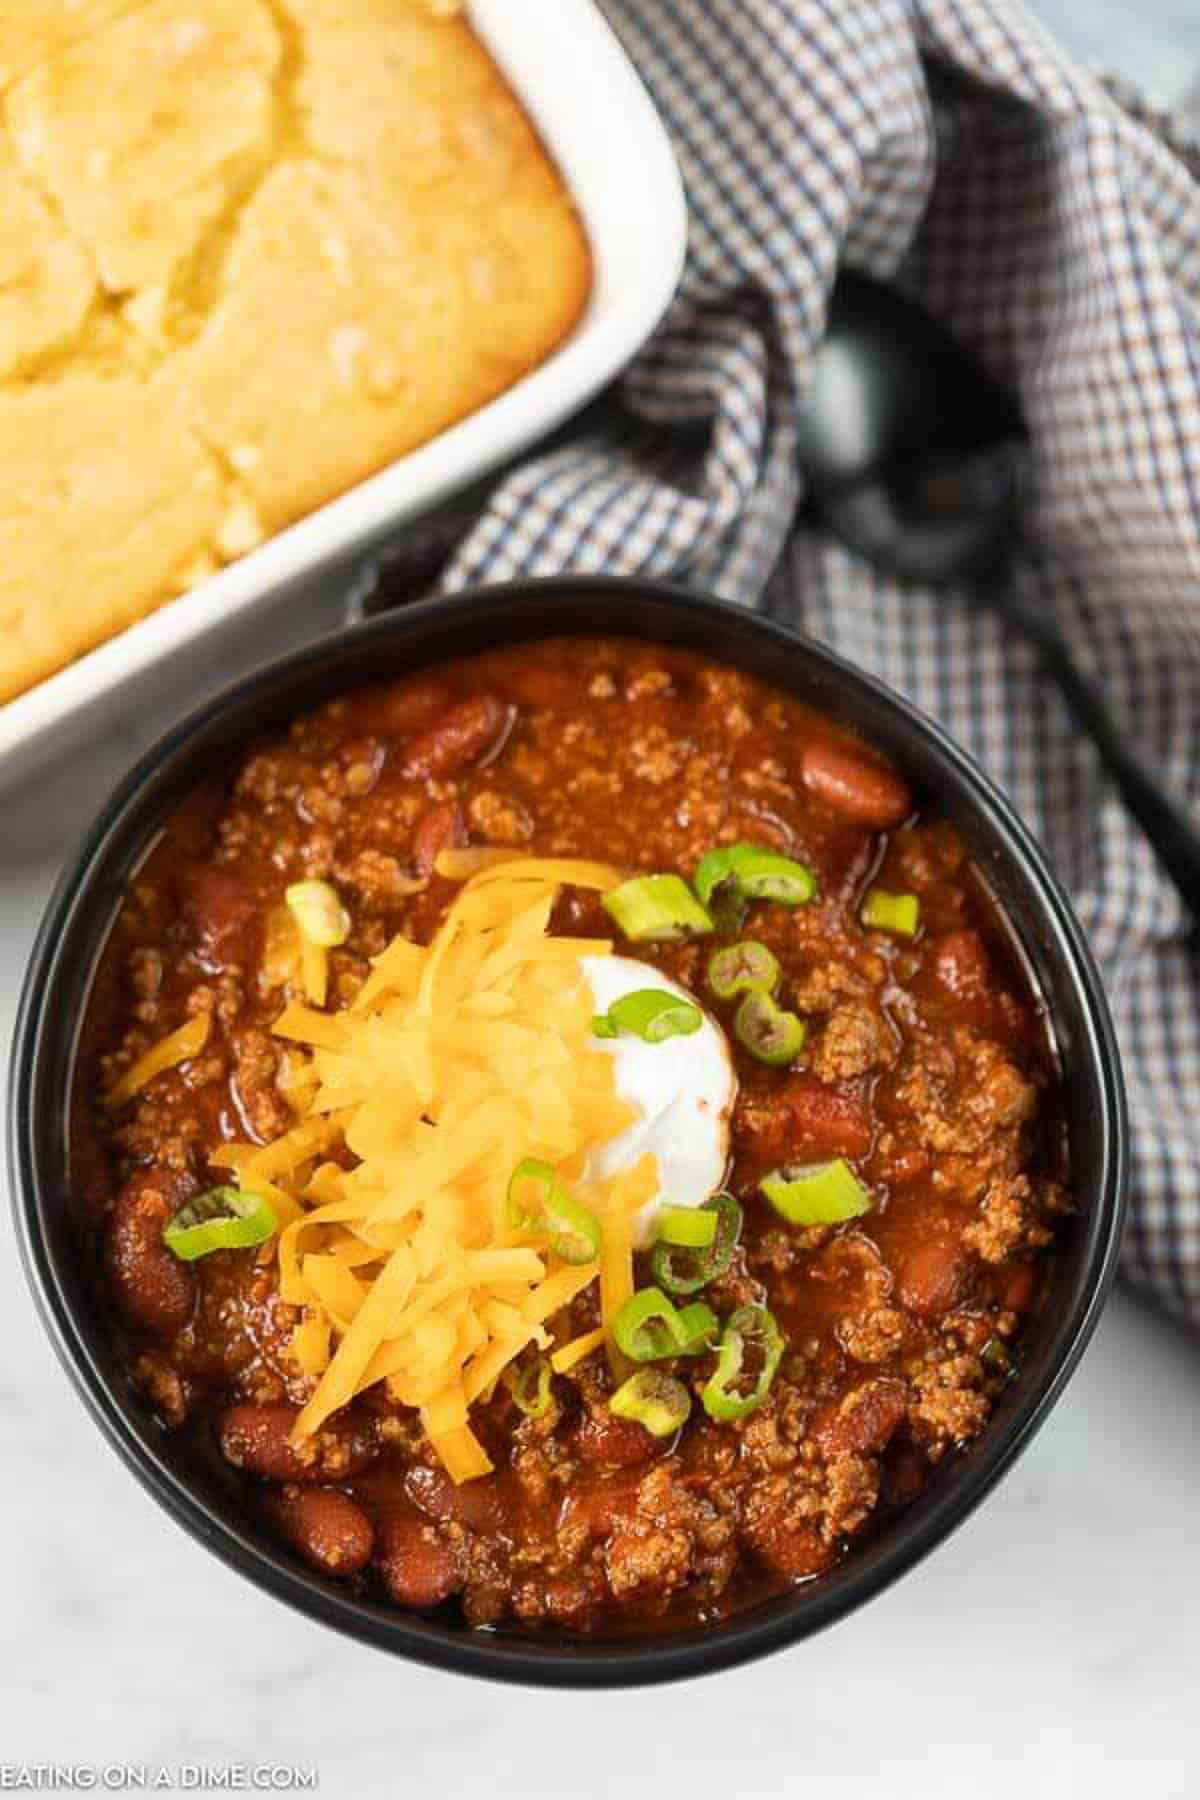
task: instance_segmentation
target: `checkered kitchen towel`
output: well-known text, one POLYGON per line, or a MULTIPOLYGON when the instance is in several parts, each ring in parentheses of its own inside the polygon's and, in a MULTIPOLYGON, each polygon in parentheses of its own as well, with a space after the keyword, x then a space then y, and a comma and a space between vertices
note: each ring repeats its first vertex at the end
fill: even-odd
POLYGON ((606 11, 651 88, 674 136, 690 197, 692 246, 682 288, 662 328, 620 383, 626 425, 589 423, 506 476, 450 558, 443 585, 583 569, 678 578, 798 624, 906 693, 970 747, 1036 831, 1068 885, 1107 977, 1129 1076, 1136 1137, 1134 1216, 1125 1259, 1130 1279, 1200 1326, 1200 951, 1171 886, 1026 646, 997 618, 881 579, 833 544, 791 524, 800 497, 794 429, 835 268, 841 261, 908 284, 1017 390, 1035 443, 1039 486, 1019 578, 1037 585, 1081 658, 1099 674, 1128 726, 1185 795, 1200 803, 1200 147, 1181 128, 1143 117, 1079 69, 1016 0, 606 0, 606 11), (961 99, 933 124, 926 57, 964 76, 961 99))

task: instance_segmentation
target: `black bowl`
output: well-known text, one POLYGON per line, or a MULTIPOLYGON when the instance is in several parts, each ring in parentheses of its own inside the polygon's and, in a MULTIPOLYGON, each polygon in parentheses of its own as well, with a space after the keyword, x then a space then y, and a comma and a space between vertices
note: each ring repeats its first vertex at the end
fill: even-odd
POLYGON ((462 1673, 561 1686, 599 1686, 665 1680, 728 1666, 800 1639, 851 1611, 916 1563, 961 1523, 1012 1464, 1061 1394, 1095 1326, 1115 1269, 1127 1182, 1128 1128, 1120 1064, 1102 987, 1079 925, 1035 842, 995 787, 940 729, 889 690, 811 641, 739 609, 637 581, 574 579, 515 584, 421 605, 356 626, 248 676, 172 731, 126 778, 57 887, 32 954, 16 1032, 10 1120, 17 1225, 28 1276, 59 1356, 104 1435, 167 1511, 233 1568, 316 1619, 390 1651, 462 1673), (164 1431, 127 1381, 83 1255, 69 1197, 66 1123, 74 1048, 96 961, 128 883, 169 815, 203 773, 226 763, 243 745, 346 688, 492 646, 564 633, 626 635, 690 648, 742 667, 857 728, 905 770, 919 799, 958 827, 1015 933, 1050 1014, 1059 1052, 1077 1210, 1062 1232, 1048 1294, 1026 1329, 1021 1371, 981 1438, 910 1508, 886 1520, 834 1570, 720 1626, 647 1641, 593 1643, 470 1630, 452 1621, 412 1616, 351 1595, 301 1567, 244 1506, 236 1480, 194 1439, 164 1431))

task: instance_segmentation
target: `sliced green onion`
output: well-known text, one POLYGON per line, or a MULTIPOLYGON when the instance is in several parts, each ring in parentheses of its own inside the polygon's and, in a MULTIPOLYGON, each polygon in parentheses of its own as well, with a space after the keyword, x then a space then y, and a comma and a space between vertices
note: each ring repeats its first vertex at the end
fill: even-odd
POLYGON ((704 905, 721 905, 720 894, 731 886, 742 900, 769 900, 792 906, 808 903, 816 892, 816 880, 812 871, 804 865, 771 849, 745 842, 707 852, 695 871, 694 887, 704 905))
POLYGON ((708 907, 721 887, 730 882, 736 889, 731 862, 731 850, 727 847, 711 850, 702 857, 693 875, 693 885, 702 903, 708 907))
POLYGON ((731 854, 733 872, 741 892, 749 899, 769 900, 791 906, 806 904, 816 893, 816 878, 807 866, 774 851, 750 845, 739 844, 733 847, 731 854))
POLYGON ((780 963, 768 947, 754 940, 745 940, 715 952, 708 964, 708 984, 718 999, 729 1000, 741 993, 756 990, 775 993, 781 977, 780 963))
POLYGON ((511 1366, 505 1373, 505 1382, 516 1406, 525 1416, 535 1420, 542 1418, 549 1412, 552 1402, 552 1369, 546 1357, 540 1356, 518 1367, 511 1366))
POLYGON ((676 1317, 675 1328, 678 1340, 675 1353, 682 1356, 701 1356, 716 1341, 719 1331, 719 1321, 712 1308, 702 1302, 694 1302, 678 1310, 676 1317))
POLYGON ((718 1225, 717 1212, 701 1208, 675 1206, 663 1208, 657 1219, 657 1241, 667 1245, 701 1249, 709 1247, 715 1241, 718 1225))
POLYGON ((672 1354, 675 1342, 674 1323, 678 1315, 672 1303, 657 1288, 647 1288, 633 1294, 625 1301, 613 1320, 612 1331, 618 1347, 628 1356, 638 1362, 654 1361, 672 1354))
POLYGON ((612 1332, 619 1349, 634 1362, 644 1363, 670 1357, 702 1354, 715 1341, 719 1322, 711 1308, 699 1301, 679 1310, 659 1288, 651 1287, 637 1291, 621 1307, 612 1322, 612 1332))
POLYGON ((595 1215, 572 1195, 560 1181, 552 1165, 534 1158, 525 1158, 515 1168, 510 1179, 507 1198, 509 1223, 514 1229, 548 1237, 553 1252, 571 1265, 584 1265, 596 1259, 601 1246, 601 1226, 595 1215), (523 1197, 522 1190, 529 1186, 534 1190, 532 1200, 523 1197))
POLYGON ((693 879, 693 885, 719 930, 732 934, 739 929, 746 911, 746 901, 738 886, 730 865, 728 849, 718 849, 706 853, 697 866, 693 879))
POLYGON ((671 940, 708 933, 713 929, 712 919, 681 878, 673 873, 636 877, 611 890, 602 897, 602 903, 624 935, 632 941, 671 940))
POLYGON ((654 1438, 672 1437, 686 1421, 691 1409, 690 1397, 682 1382, 659 1371, 641 1369, 628 1378, 613 1394, 609 1403, 610 1411, 619 1417, 638 1421, 654 1438))
POLYGON ((604 1038, 631 1034, 653 1045, 675 1036, 688 1036, 700 1029, 703 1019, 702 1011, 692 1003, 662 989, 648 988, 628 993, 613 1003, 606 1014, 593 1017, 592 1034, 604 1038))
POLYGON ((308 880, 288 886, 285 893, 286 904, 296 920, 305 939, 314 946, 330 948, 345 944, 350 930, 350 917, 332 885, 322 880, 308 880))
POLYGON ((743 1419, 760 1407, 769 1392, 781 1360, 784 1341, 774 1317, 765 1307, 749 1305, 736 1309, 727 1322, 717 1351, 717 1367, 702 1391, 702 1403, 709 1416, 720 1423, 743 1419), (758 1363, 756 1374, 747 1367, 748 1360, 758 1363))
POLYGON ((264 1196, 229 1186, 218 1186, 200 1195, 177 1211, 163 1229, 163 1242, 178 1259, 190 1262, 220 1250, 258 1246, 272 1236, 277 1229, 276 1214, 264 1196))
POLYGON ((713 1244, 698 1254, 660 1239, 654 1246, 651 1256, 651 1268, 656 1282, 669 1293, 682 1297, 694 1294, 727 1271, 741 1231, 742 1210, 734 1196, 722 1192, 714 1195, 699 1209, 700 1215, 713 1214, 717 1220, 713 1244))
POLYGON ((839 1223, 866 1213, 872 1208, 871 1196, 844 1159, 839 1158, 829 1162, 800 1168, 783 1168, 768 1174, 759 1184, 763 1194, 778 1213, 790 1223, 805 1226, 839 1223))
POLYGON ((760 989, 752 989, 743 996, 735 1017, 734 1028, 737 1039, 757 1060, 777 1067, 794 1061, 804 1043, 807 1033, 807 1024, 795 1014, 780 1008, 769 994, 760 989))
POLYGON ((865 928, 891 932, 910 938, 916 935, 920 922, 920 900, 916 894, 893 894, 879 888, 871 888, 865 896, 860 913, 861 922, 865 928))
POLYGON ((994 1336, 987 1341, 980 1352, 980 1358, 984 1365, 994 1373, 1010 1373, 1012 1366, 1011 1354, 1003 1340, 994 1336))

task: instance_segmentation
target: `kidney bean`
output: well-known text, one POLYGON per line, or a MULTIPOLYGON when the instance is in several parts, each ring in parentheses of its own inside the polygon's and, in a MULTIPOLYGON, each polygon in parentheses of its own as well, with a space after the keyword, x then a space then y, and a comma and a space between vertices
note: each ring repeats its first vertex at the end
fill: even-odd
POLYGON ((904 1418, 907 1410, 907 1392, 903 1383, 889 1378, 881 1378, 867 1383, 850 1393, 832 1414, 814 1422, 813 1435, 827 1456, 875 1455, 885 1447, 904 1418))
POLYGON ((998 1273, 995 1282, 996 1299, 1003 1308, 1020 1313, 1025 1311, 1032 1299, 1036 1280, 1035 1266, 1028 1262, 1015 1264, 998 1273))
POLYGON ((345 1578, 359 1572, 370 1562, 374 1549, 375 1535, 371 1520, 361 1506, 343 1492, 290 1485, 270 1497, 266 1508, 279 1529, 309 1563, 322 1573, 335 1578, 345 1578))
POLYGON ((829 743, 818 741, 805 745, 801 757, 800 770, 802 783, 807 790, 834 810, 859 824, 878 829, 900 825, 912 810, 912 797, 907 785, 897 776, 880 764, 829 743))
POLYGON ((863 1099, 858 1093, 824 1083, 811 1074, 801 1073, 789 1078, 780 1091, 780 1098, 787 1117, 787 1154, 804 1153, 861 1157, 869 1151, 872 1139, 871 1123, 863 1099))
POLYGON ((256 1403, 246 1402, 227 1407, 218 1419, 217 1430, 221 1452, 229 1463, 259 1477, 283 1483, 312 1484, 343 1479, 359 1474, 373 1461, 379 1447, 371 1431, 355 1419, 326 1424, 318 1433, 293 1445, 290 1437, 300 1410, 285 1402, 256 1403))
POLYGON ((543 1590, 546 1617, 553 1623, 565 1629, 582 1631, 595 1616, 598 1607, 605 1599, 605 1584, 599 1570, 586 1570, 581 1573, 550 1578, 546 1580, 543 1590))
POLYGON ((567 1532, 578 1530, 588 1537, 598 1540, 606 1538, 636 1515, 638 1508, 638 1477, 625 1476, 591 1481, 575 1486, 568 1494, 561 1509, 558 1523, 560 1531, 567 1532))
POLYGON ((404 1484, 406 1494, 419 1510, 434 1520, 459 1524, 480 1532, 496 1531, 504 1522, 503 1499, 498 1482, 492 1477, 457 1485, 442 1467, 415 1463, 407 1471, 404 1484))
POLYGON ((447 801, 434 806, 424 813, 415 828, 412 841, 412 862, 417 874, 428 877, 434 873, 437 858, 443 849, 463 847, 468 843, 467 827, 457 802, 447 801))
POLYGON ((739 839, 777 849, 789 854, 795 846, 795 833, 793 827, 778 816, 767 804, 755 797, 748 797, 741 801, 732 821, 739 839))
POLYGON ((964 1273, 966 1252, 958 1239, 938 1237, 928 1239, 901 1249, 894 1260, 896 1291, 903 1305, 918 1316, 934 1316, 951 1308, 955 1302, 964 1273))
POLYGON ((744 1524, 740 1535, 759 1561, 773 1573, 787 1580, 796 1580, 816 1574, 828 1566, 834 1553, 823 1543, 815 1527, 789 1521, 779 1514, 773 1513, 744 1524))
POLYGON ((534 663, 506 671, 505 690, 523 707, 563 712, 573 717, 579 705, 580 679, 577 671, 534 663))
POLYGON ((355 709, 358 721, 390 738, 402 740, 423 729, 451 703, 451 692, 444 682, 431 678, 416 678, 387 686, 360 697, 355 709))
POLYGON ((120 1188, 109 1223, 106 1247, 107 1269, 118 1302, 131 1323, 160 1338, 171 1338, 181 1331, 191 1319, 196 1299, 195 1274, 166 1248, 162 1235, 165 1224, 196 1190, 190 1179, 160 1168, 137 1172, 120 1188))
POLYGON ((198 955, 209 971, 216 972, 234 966, 245 968, 253 961, 258 944, 260 911, 256 897, 236 874, 223 867, 196 866, 178 874, 177 887, 181 911, 190 930, 198 955))
POLYGON ((580 1458, 587 1462, 605 1464, 615 1467, 633 1467, 652 1459, 660 1446, 647 1430, 635 1420, 621 1418, 603 1409, 588 1414, 580 1423, 575 1438, 575 1449, 580 1458))
POLYGON ((735 1138, 751 1155, 757 1168, 764 1171, 784 1162, 838 1155, 865 1157, 872 1144, 872 1125, 865 1105, 858 1092, 825 1084, 809 1071, 790 1076, 771 1091, 744 1090, 735 1108, 732 1124, 735 1138))
POLYGON ((991 962, 986 946, 978 933, 970 928, 946 935, 929 946, 928 962, 937 981, 949 994, 960 999, 974 999, 989 993, 991 978, 991 962))
POLYGON ((403 764, 403 774, 411 779, 424 780, 445 778, 458 774, 497 752, 511 729, 513 710, 493 695, 483 694, 457 703, 410 746, 403 764))
POLYGON ((378 1522, 376 1564, 388 1595, 399 1604, 417 1610, 428 1610, 450 1598, 462 1585, 455 1555, 438 1537, 434 1527, 412 1512, 391 1510, 378 1522))
POLYGON ((847 824, 832 835, 826 849, 826 866, 822 886, 826 895, 851 902, 873 869, 877 858, 877 842, 873 833, 863 826, 847 824))
POLYGON ((551 923, 551 931, 555 934, 576 935, 588 937, 604 937, 611 931, 612 922, 602 905, 600 895, 594 891, 568 887, 561 890, 556 901, 551 923))
POLYGON ((928 1172, 932 1159, 931 1153, 923 1147, 902 1144, 894 1140, 886 1152, 877 1148, 872 1159, 870 1173, 873 1178, 898 1186, 915 1179, 928 1172))

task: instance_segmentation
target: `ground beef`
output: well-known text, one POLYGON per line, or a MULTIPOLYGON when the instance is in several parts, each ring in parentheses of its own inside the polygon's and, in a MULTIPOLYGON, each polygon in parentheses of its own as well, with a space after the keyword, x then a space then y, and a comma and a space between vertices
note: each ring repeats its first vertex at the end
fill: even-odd
POLYGON ((862 1076, 889 1065, 896 1059, 898 1048, 895 1037, 883 1014, 872 1006, 858 1002, 847 1002, 836 1007, 815 1039, 809 1053, 809 1063, 814 1074, 821 1080, 830 1084, 862 1076))
POLYGON ((427 884, 427 877, 414 875, 397 856, 372 848, 361 850, 339 871, 345 882, 354 889, 370 904, 377 907, 391 906, 423 890, 427 884))
POLYGON ((893 1111, 908 1118, 916 1140, 931 1150, 976 1155, 999 1134, 1014 1133, 1031 1117, 1036 1103, 1036 1089, 996 1044, 963 1027, 955 1031, 949 1041, 920 1036, 902 1063, 894 1092, 893 1111))
POLYGON ((489 789, 474 796, 470 804, 469 817, 471 826, 486 842, 514 846, 526 843, 532 838, 534 828, 532 818, 522 804, 510 796, 489 789))
POLYGON ((292 1112, 276 1085, 281 1053, 280 1042, 259 1028, 249 1028, 234 1034, 233 1045, 235 1061, 233 1078, 237 1101, 254 1137, 265 1143, 282 1134, 293 1121, 292 1112))
POLYGON ((1052 1240, 1052 1232, 1042 1220, 1037 1198, 1028 1177, 1019 1174, 996 1179, 988 1186, 982 1201, 979 1219, 964 1230, 963 1240, 988 1263, 1000 1263, 1017 1251, 1041 1248, 1052 1240))
POLYGON ((978 1357, 968 1354, 929 1354, 909 1370, 913 1396, 908 1415, 914 1437, 932 1463, 940 1460, 948 1450, 968 1442, 984 1427, 991 1404, 983 1391, 983 1367, 978 1357))
POLYGON ((839 1342, 850 1358, 857 1362, 870 1365, 890 1361, 903 1349, 907 1328, 906 1315, 902 1310, 887 1306, 879 1306, 863 1314, 849 1315, 840 1321, 837 1329, 839 1342))
POLYGON ((668 1598, 728 1547, 733 1529, 706 1500, 694 1496, 675 1479, 670 1466, 662 1465, 651 1471, 638 1486, 636 1508, 609 1538, 603 1555, 610 1589, 618 1599, 636 1590, 652 1588, 659 1597, 668 1598))

